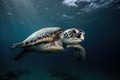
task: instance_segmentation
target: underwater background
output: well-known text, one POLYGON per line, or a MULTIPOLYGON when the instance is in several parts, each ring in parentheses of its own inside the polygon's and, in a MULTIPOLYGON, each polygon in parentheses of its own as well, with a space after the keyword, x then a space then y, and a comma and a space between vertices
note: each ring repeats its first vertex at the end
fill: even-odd
POLYGON ((120 80, 120 56, 119 47, 120 35, 119 37, 120 29, 120 0, 0 0, 0 80, 120 80), (79 62, 75 59, 71 50, 66 50, 65 52, 61 52, 56 54, 42 54, 32 53, 17 61, 14 60, 15 55, 19 53, 22 49, 18 48, 12 51, 9 51, 9 50, 13 43, 17 43, 22 41, 29 36, 29 35, 38 30, 45 27, 57 27, 55 26, 60 27, 64 30, 73 27, 83 29, 85 32, 85 39, 84 41, 80 43, 86 50, 86 59, 83 61, 79 62))

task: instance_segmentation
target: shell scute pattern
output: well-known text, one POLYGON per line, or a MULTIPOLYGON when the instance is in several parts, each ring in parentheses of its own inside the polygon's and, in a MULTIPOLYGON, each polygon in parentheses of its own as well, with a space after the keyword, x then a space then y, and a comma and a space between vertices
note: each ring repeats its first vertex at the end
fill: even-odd
POLYGON ((41 42, 50 41, 53 39, 48 37, 52 37, 49 35, 41 34, 32 40, 24 42, 22 46, 24 47, 25 46, 30 46, 41 42), (48 38, 50 39, 45 39, 48 38))
POLYGON ((57 29, 52 31, 52 28, 51 31, 49 30, 42 32, 41 30, 41 33, 37 32, 33 34, 22 42, 21 45, 21 47, 31 46, 39 43, 52 41, 57 32, 61 31, 61 29, 59 28, 57 29))

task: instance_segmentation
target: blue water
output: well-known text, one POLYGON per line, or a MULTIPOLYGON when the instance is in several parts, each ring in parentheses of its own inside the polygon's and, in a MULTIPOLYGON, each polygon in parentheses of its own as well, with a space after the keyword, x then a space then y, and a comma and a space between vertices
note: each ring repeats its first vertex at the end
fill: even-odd
POLYGON ((2 79, 5 80, 16 80, 15 77, 16 77, 20 80, 120 80, 120 74, 119 76, 120 69, 119 62, 120 64, 119 51, 119 44, 120 16, 120 1, 118 0, 79 0, 73 1, 69 4, 69 0, 49 0, 51 1, 45 0, 0 0, 0 43, 1 41, 0 48, 0 77, 4 75, 8 77, 7 73, 11 71, 13 74, 15 71, 20 75, 18 76, 14 75, 14 77, 9 77, 9 79, 2 79), (83 62, 79 62, 75 59, 71 50, 66 50, 65 52, 61 52, 56 54, 43 54, 31 53, 27 55, 23 58, 21 60, 17 61, 14 60, 15 55, 19 53, 22 50, 18 48, 12 51, 9 51, 9 50, 13 43, 21 42, 31 34, 36 31, 42 28, 47 27, 57 27, 55 26, 61 27, 63 30, 74 27, 82 29, 85 31, 85 41, 84 41, 80 43, 86 50, 86 58, 83 62), (28 72, 30 73, 25 73, 26 70, 30 71, 28 72), (19 70, 21 71, 16 71, 19 70))

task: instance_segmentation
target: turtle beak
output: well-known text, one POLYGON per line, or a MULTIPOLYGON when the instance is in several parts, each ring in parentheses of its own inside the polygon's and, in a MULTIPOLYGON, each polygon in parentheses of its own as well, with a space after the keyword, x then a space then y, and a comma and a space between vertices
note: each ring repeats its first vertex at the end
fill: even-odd
POLYGON ((80 38, 83 42, 84 40, 84 33, 81 33, 80 36, 80 38))
POLYGON ((82 41, 84 41, 84 34, 85 33, 82 32, 78 33, 76 37, 78 38, 82 41))
POLYGON ((78 38, 80 38, 81 41, 84 41, 84 35, 85 33, 84 32, 80 32, 78 38))

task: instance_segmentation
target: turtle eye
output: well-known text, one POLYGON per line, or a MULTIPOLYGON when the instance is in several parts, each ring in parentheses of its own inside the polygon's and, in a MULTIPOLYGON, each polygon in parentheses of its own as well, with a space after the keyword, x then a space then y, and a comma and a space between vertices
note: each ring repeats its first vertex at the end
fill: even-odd
POLYGON ((84 31, 83 30, 79 30, 80 33, 84 33, 84 31))

